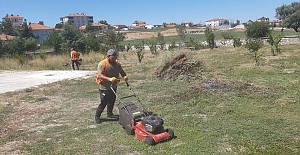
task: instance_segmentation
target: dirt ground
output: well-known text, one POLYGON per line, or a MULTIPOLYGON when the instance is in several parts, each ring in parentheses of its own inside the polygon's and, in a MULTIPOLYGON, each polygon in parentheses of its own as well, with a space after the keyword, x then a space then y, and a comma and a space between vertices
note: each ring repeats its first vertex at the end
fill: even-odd
POLYGON ((66 79, 83 78, 87 78, 91 76, 92 75, 96 75, 96 72, 90 71, 73 70, 58 71, 50 70, 47 70, 43 71, 0 71, 0 94, 2 93, 14 91, 28 88, 38 86, 42 84, 46 84, 66 79))
MULTIPOLYGON (((155 37, 157 37, 157 32, 134 32, 126 33, 126 32, 125 30, 126 35, 126 39, 124 40, 144 39, 155 37)), ((175 36, 177 35, 176 28, 172 28, 161 32, 164 36, 175 36)), ((187 29, 186 32, 188 34, 194 33, 199 34, 204 33, 204 29, 202 28, 195 28, 193 29, 187 29)))

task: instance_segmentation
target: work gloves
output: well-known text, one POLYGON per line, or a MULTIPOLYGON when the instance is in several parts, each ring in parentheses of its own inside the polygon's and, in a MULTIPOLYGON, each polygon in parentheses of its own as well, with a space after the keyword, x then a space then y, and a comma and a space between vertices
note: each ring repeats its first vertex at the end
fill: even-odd
POLYGON ((108 79, 110 80, 109 81, 113 83, 117 81, 117 78, 113 77, 108 79))
MULTIPOLYGON (((113 83, 117 81, 117 78, 113 77, 108 79, 110 80, 109 81, 113 83)), ((127 82, 128 81, 128 77, 126 76, 122 77, 125 79, 123 80, 127 82)))
POLYGON ((124 80, 127 82, 128 81, 128 77, 126 76, 124 76, 124 80))

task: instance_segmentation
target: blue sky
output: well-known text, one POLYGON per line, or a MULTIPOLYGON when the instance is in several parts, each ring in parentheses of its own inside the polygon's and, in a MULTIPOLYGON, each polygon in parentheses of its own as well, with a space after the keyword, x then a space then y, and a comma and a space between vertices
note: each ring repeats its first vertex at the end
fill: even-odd
POLYGON ((242 22, 246 22, 249 20, 255 20, 262 17, 267 17, 271 20, 275 19, 275 9, 285 4, 288 5, 298 0, 147 0, 84 0, 73 0, 69 1, 65 0, 14 0, 0 0, 0 14, 1 18, 8 14, 12 14, 22 16, 29 22, 36 23, 43 20, 46 26, 54 27, 59 22, 60 18, 71 13, 85 13, 85 14, 94 16, 94 23, 104 19, 110 24, 120 24, 131 25, 132 22, 136 20, 142 20, 149 24, 161 24, 164 22, 168 22, 179 23, 189 21, 195 23, 203 23, 212 18, 224 18, 233 21, 239 20, 242 22))

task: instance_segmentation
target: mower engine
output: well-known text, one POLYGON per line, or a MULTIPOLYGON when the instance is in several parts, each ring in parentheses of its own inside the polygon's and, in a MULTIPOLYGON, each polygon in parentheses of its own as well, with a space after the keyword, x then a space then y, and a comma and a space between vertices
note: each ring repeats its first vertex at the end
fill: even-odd
POLYGON ((163 128, 163 119, 157 116, 149 115, 151 116, 147 116, 142 119, 142 123, 145 127, 145 130, 148 132, 154 132, 159 129, 162 128, 163 128))

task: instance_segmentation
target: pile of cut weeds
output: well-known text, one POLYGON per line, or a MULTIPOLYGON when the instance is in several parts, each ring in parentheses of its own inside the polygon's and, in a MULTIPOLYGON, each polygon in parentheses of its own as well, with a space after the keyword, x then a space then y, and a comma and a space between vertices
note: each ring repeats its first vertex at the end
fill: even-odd
POLYGON ((193 60, 191 57, 184 53, 178 55, 169 61, 168 61, 160 67, 155 71, 155 76, 160 79, 167 79, 165 80, 171 79, 175 80, 179 78, 179 77, 191 79, 200 79, 205 69, 203 61, 199 60, 193 60))

